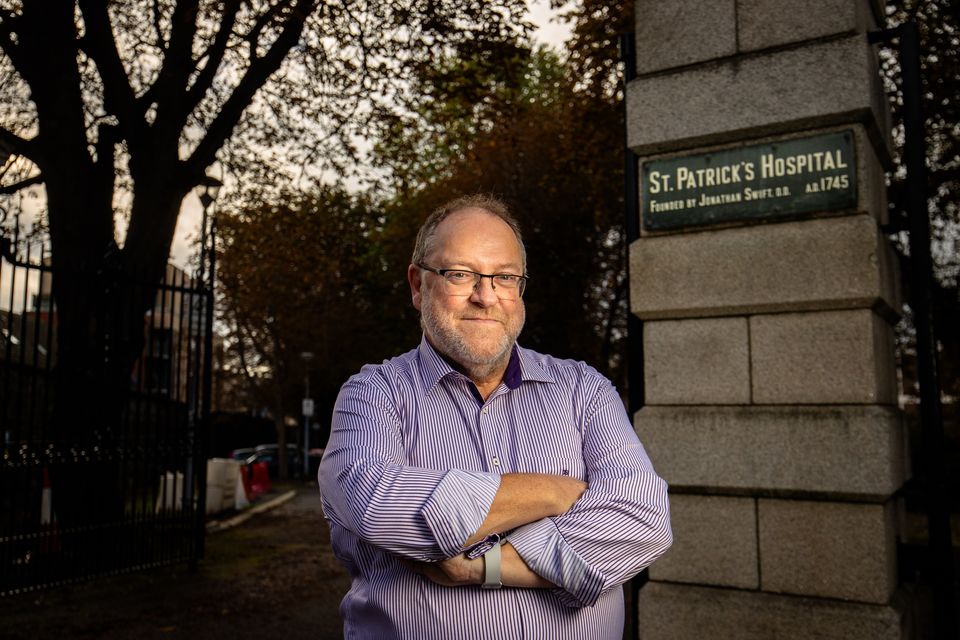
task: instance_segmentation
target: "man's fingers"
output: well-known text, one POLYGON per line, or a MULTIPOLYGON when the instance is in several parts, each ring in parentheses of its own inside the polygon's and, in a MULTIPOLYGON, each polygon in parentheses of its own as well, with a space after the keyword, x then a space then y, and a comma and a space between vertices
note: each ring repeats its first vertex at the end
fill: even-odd
POLYGON ((420 562, 404 558, 398 558, 399 562, 412 573, 423 577, 437 584, 450 587, 475 583, 471 576, 470 565, 477 562, 483 562, 480 560, 468 561, 465 556, 457 556, 435 563, 420 562))

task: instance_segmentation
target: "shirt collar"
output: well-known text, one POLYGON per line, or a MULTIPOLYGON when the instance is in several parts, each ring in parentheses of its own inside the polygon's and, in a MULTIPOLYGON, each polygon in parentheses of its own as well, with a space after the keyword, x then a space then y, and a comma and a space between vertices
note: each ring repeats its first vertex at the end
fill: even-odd
POLYGON ((520 371, 520 381, 535 381, 552 383, 556 383, 556 379, 535 359, 530 351, 516 344, 511 359, 516 355, 520 371))
POLYGON ((428 393, 430 392, 440 379, 452 373, 457 373, 452 368, 436 351, 428 341, 424 335, 418 348, 418 357, 420 364, 421 377, 424 383, 424 387, 428 393))
MULTIPOLYGON (((554 378, 542 367, 535 361, 527 350, 515 344, 510 357, 504 376, 504 382, 509 389, 516 389, 523 381, 556 382, 554 378)), ((437 352, 424 335, 418 348, 419 358, 421 365, 421 376, 428 394, 441 379, 451 374, 461 375, 437 352)))

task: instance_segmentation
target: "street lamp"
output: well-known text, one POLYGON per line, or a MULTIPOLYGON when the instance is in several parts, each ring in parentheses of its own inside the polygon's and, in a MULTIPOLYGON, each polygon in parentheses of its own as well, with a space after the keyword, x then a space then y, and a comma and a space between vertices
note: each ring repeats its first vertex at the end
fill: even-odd
POLYGON ((221 180, 205 174, 197 186, 198 198, 202 207, 201 234, 201 246, 200 265, 201 281, 203 276, 204 264, 204 253, 207 248, 207 228, 208 210, 215 201, 223 184, 221 180))
POLYGON ((303 460, 303 476, 306 481, 309 475, 309 426, 310 420, 314 413, 314 403, 310 396, 309 378, 310 370, 310 363, 315 355, 311 352, 301 352, 300 357, 305 362, 304 385, 304 397, 302 405, 302 411, 304 419, 303 460))
POLYGON ((202 206, 206 209, 216 200, 220 189, 223 185, 222 181, 209 175, 205 175, 198 184, 199 198, 202 206))

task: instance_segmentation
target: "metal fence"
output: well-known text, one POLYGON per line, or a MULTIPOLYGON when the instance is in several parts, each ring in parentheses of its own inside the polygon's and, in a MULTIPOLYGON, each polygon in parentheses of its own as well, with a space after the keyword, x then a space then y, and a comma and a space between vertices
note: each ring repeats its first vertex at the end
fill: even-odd
MULTIPOLYGON (((57 279, 46 248, 21 241, 5 241, 0 257, 0 543, 0 596, 88 578, 172 563, 193 562, 202 557, 212 337, 212 289, 202 267, 193 275, 168 265, 164 280, 156 287, 155 304, 143 317, 143 347, 129 371, 129 384, 123 377, 115 407, 101 407, 99 398, 80 399, 75 411, 55 411, 57 391, 65 382, 58 368, 58 340, 57 279), (70 424, 52 423, 66 415, 70 424)), ((151 295, 155 286, 116 280, 97 312, 97 332, 109 335, 125 297, 151 295)))

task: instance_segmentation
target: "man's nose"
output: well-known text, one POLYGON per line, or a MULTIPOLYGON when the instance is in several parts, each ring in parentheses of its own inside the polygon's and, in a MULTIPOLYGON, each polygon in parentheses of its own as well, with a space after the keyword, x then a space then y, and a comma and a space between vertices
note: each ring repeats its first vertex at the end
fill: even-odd
POLYGON ((484 307, 494 306, 499 300, 495 291, 492 278, 486 277, 482 277, 479 282, 475 285, 470 299, 475 303, 484 307))

